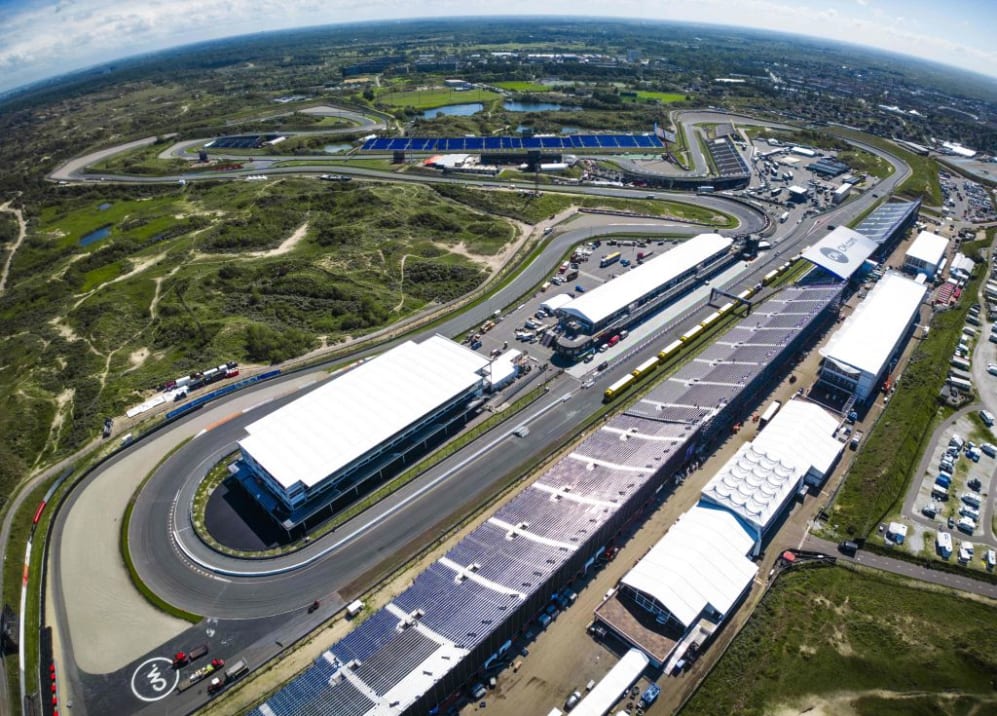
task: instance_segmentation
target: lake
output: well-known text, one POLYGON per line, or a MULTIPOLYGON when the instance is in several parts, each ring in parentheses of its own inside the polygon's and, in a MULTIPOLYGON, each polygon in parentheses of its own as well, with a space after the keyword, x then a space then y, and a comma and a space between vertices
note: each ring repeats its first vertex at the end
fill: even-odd
POLYGON ((564 106, 552 103, 529 103, 513 101, 507 101, 503 103, 503 108, 508 111, 517 112, 537 112, 567 110, 578 111, 581 107, 564 106))
POLYGON ((439 113, 448 116, 470 116, 485 109, 483 103, 465 103, 463 104, 448 105, 425 110, 422 114, 423 118, 428 119, 435 118, 439 113))
POLYGON ((92 231, 81 238, 79 244, 82 246, 87 246, 105 238, 110 235, 113 225, 108 224, 92 231))

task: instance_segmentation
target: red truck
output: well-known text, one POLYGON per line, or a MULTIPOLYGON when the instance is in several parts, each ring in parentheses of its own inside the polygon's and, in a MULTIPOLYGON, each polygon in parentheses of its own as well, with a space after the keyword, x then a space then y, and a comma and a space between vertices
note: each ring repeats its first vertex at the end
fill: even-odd
POLYGON ((208 645, 201 645, 192 649, 188 652, 183 651, 179 651, 175 654, 172 665, 174 669, 178 669, 189 664, 194 661, 207 655, 209 651, 208 645))

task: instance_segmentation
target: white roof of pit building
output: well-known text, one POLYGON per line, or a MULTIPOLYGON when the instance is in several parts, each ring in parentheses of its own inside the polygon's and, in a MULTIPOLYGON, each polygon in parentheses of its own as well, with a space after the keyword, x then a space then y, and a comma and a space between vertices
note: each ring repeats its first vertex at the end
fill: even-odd
POLYGON ((851 372, 863 371, 872 375, 878 375, 893 351, 924 297, 927 288, 897 273, 889 270, 820 350, 820 354, 851 372))
POLYGON ((723 510, 696 505, 684 514, 665 535, 622 579, 622 583, 654 598, 686 627, 691 626, 708 605, 722 614, 727 614, 757 573, 758 566, 746 556, 753 547, 754 540, 732 514, 723 510))
POLYGON ((565 313, 581 318, 594 325, 702 262, 730 247, 734 240, 715 233, 699 234, 679 244, 667 251, 577 297, 561 308, 565 313))
POLYGON ((570 295, 565 293, 551 296, 548 299, 541 303, 541 307, 551 312, 552 313, 568 304, 573 300, 570 295))
POLYGON ((789 462, 800 466, 804 471, 815 470, 824 476, 828 473, 845 446, 833 436, 839 425, 839 419, 817 405, 805 400, 792 399, 786 403, 776 415, 760 432, 751 444, 760 452, 779 456, 789 462))
POLYGON ((798 488, 806 469, 783 454, 765 452, 753 443, 748 443, 741 446, 738 450, 713 477, 702 491, 702 498, 732 512, 757 529, 760 536, 777 516, 785 502, 798 488))
POLYGON ((948 239, 928 231, 921 231, 912 243, 906 252, 906 257, 917 259, 931 266, 938 266, 944 256, 948 243, 948 239))
POLYGON ((249 436, 239 442, 240 446, 286 489, 300 482, 309 488, 346 466, 392 436, 482 380, 479 371, 488 364, 488 359, 438 334, 420 343, 408 341, 348 372, 248 426, 249 436))

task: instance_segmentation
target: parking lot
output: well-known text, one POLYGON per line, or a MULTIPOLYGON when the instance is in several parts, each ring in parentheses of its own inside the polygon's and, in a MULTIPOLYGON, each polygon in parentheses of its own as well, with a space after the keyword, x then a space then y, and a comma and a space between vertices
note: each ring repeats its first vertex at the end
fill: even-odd
MULTIPOLYGON (((997 469, 997 438, 980 422, 978 411, 972 410, 958 419, 952 426, 940 433, 924 469, 912 488, 917 490, 914 505, 917 513, 914 517, 920 525, 938 533, 950 533, 952 548, 940 549, 937 540, 919 545, 920 535, 912 535, 908 549, 915 552, 933 553, 943 559, 952 559, 960 541, 974 541, 981 546, 993 545, 987 518, 991 514, 986 504, 991 501, 994 474, 997 469)), ((977 549, 976 566, 983 566, 987 550, 977 549)))
POLYGON ((943 197, 944 207, 944 215, 948 218, 974 223, 992 221, 997 220, 997 211, 987 189, 977 183, 960 176, 939 170, 939 179, 943 197))

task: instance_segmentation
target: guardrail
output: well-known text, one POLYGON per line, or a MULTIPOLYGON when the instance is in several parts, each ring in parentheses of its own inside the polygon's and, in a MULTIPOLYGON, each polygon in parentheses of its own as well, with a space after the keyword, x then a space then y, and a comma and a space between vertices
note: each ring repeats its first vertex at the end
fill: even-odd
POLYGON ((165 420, 169 421, 199 408, 208 402, 253 384, 276 377, 282 374, 280 368, 247 378, 196 398, 166 413, 165 420))

